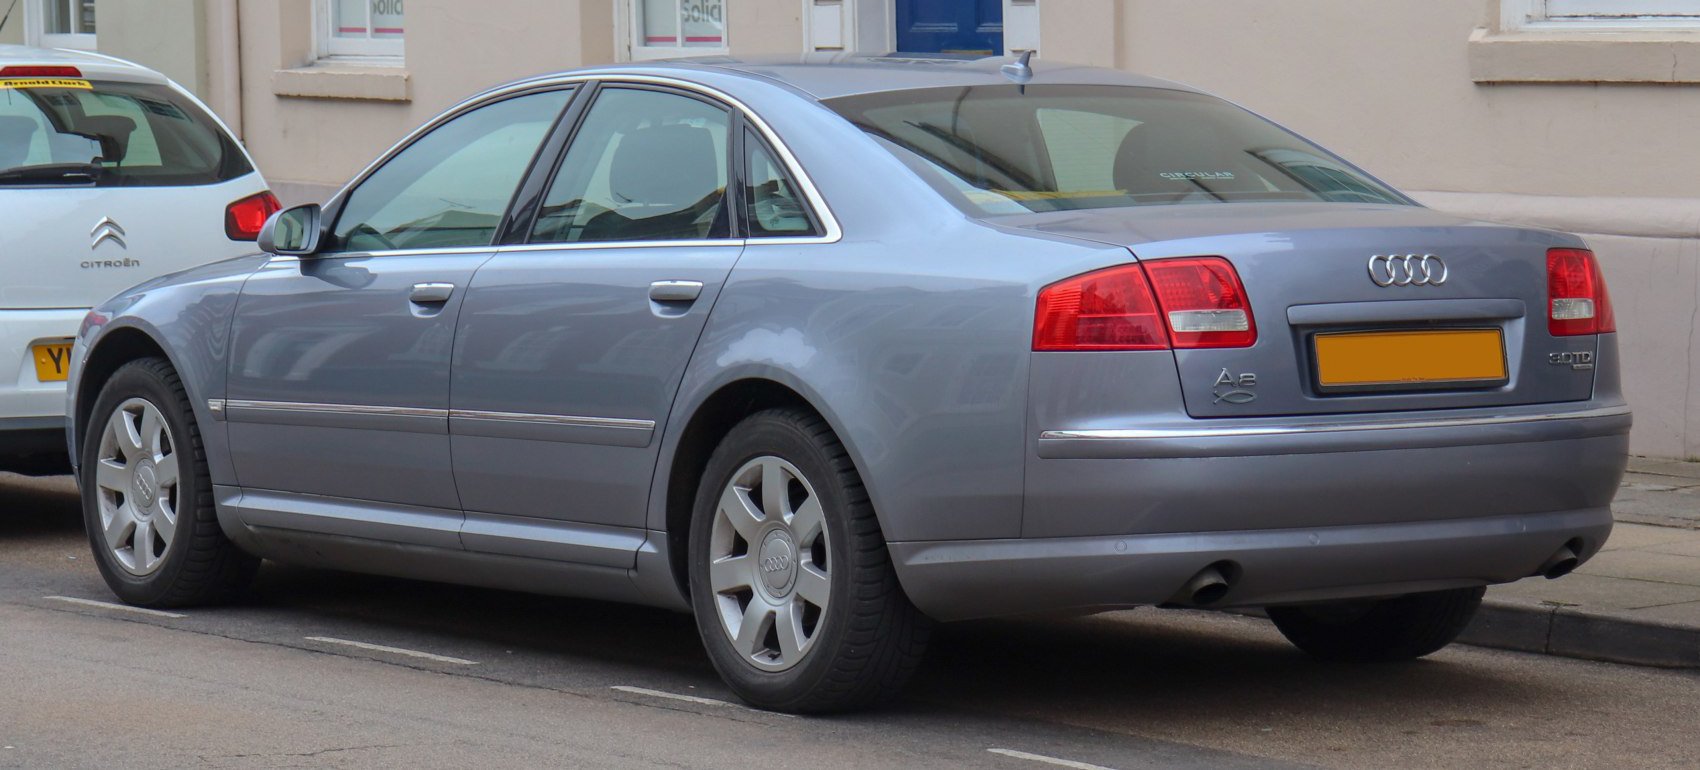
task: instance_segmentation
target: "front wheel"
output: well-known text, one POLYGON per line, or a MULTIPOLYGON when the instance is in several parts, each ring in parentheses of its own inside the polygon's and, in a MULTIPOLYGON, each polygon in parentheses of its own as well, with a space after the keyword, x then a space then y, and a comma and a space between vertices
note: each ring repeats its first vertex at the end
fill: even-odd
POLYGON ((821 418, 801 410, 777 409, 755 414, 733 428, 711 456, 697 497, 689 544, 690 592, 699 630, 712 663, 734 693, 754 706, 788 712, 825 712, 865 706, 895 695, 919 663, 931 625, 910 603, 897 582, 877 520, 860 479, 841 443, 821 418))
POLYGON ((244 553, 225 537, 217 520, 203 446, 185 389, 168 361, 148 357, 125 364, 107 381, 96 402, 81 444, 81 474, 84 521, 97 566, 111 590, 126 603, 153 607, 184 606, 221 601, 241 591, 254 576, 259 560, 244 553))
POLYGON ((1480 605, 1486 589, 1479 587, 1413 594, 1384 600, 1267 608, 1269 617, 1288 640, 1311 656, 1325 660, 1359 662, 1382 662, 1414 659, 1436 652, 1456 639, 1468 625, 1480 605))

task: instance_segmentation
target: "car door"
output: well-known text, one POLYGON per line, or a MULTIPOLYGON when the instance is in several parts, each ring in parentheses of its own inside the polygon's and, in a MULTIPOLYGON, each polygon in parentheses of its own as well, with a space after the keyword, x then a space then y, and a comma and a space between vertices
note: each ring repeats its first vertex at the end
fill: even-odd
POLYGON ((661 432, 679 381, 721 286, 741 251, 742 241, 734 237, 734 201, 726 196, 735 117, 726 106, 691 92, 639 85, 605 84, 598 88, 558 166, 550 175, 531 225, 477 272, 465 301, 457 334, 450 421, 455 477, 467 516, 462 540, 472 550, 626 567, 643 539, 643 520, 661 432))
POLYGON ((518 94, 468 109, 420 135, 365 178, 326 215, 332 221, 322 253, 307 258, 275 258, 246 282, 235 315, 231 337, 230 378, 225 411, 232 457, 243 493, 242 514, 248 524, 459 548, 460 507, 452 477, 448 437, 449 369, 456 320, 475 269, 495 252, 492 243, 518 186, 571 95, 568 89, 518 94))

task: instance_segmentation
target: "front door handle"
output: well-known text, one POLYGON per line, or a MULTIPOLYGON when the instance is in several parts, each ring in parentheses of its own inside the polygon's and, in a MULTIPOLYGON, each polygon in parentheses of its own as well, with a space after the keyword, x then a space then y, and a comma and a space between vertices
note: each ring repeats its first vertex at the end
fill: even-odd
POLYGON ((434 282, 414 283, 410 297, 410 301, 416 304, 436 304, 446 302, 452 295, 456 287, 453 283, 434 282))
POLYGON ((700 295, 704 285, 699 281, 677 280, 655 281, 650 285, 649 296, 651 300, 658 302, 691 302, 697 299, 700 295))

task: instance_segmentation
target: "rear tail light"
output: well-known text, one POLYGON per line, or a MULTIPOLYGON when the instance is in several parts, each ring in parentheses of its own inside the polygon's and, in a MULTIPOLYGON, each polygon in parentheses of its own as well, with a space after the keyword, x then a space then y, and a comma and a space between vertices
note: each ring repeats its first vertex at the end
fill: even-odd
POLYGON ((1035 351, 1144 350, 1248 347, 1256 342, 1256 326, 1242 284, 1230 263, 1218 257, 1157 260, 1108 268, 1066 279, 1041 289, 1037 301, 1033 347, 1035 351))
POLYGON ((21 65, 13 65, 0 68, 0 78, 81 78, 82 74, 78 68, 71 66, 21 65))
POLYGON ((1552 336, 1576 336, 1615 332, 1615 319, 1608 292, 1595 255, 1591 251, 1579 249, 1550 249, 1547 256, 1549 295, 1549 331, 1552 336))
POLYGON ((1033 350, 1167 350, 1170 345, 1155 299, 1144 271, 1139 264, 1129 264, 1079 275, 1041 289, 1037 302, 1033 350))
POLYGON ((1144 264, 1162 308, 1176 349, 1221 348, 1249 347, 1257 341, 1256 327, 1244 289, 1232 265, 1220 256, 1150 261, 1144 264))
POLYGON ((262 228, 269 217, 281 208, 281 204, 271 192, 265 191, 230 203, 226 210, 225 223, 226 234, 231 240, 248 241, 256 240, 262 228))

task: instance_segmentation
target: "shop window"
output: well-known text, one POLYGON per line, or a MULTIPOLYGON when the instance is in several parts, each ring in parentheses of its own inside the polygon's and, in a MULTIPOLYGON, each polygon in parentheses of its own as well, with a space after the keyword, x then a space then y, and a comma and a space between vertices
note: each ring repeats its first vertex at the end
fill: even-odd
POLYGON ((631 0, 630 7, 632 36, 631 49, 633 59, 647 59, 721 54, 727 51, 726 32, 727 0, 631 0))
POLYGON ((399 64, 404 53, 403 44, 405 29, 404 0, 320 0, 318 31, 320 42, 320 56, 325 58, 363 60, 376 64, 399 64))

